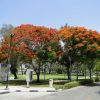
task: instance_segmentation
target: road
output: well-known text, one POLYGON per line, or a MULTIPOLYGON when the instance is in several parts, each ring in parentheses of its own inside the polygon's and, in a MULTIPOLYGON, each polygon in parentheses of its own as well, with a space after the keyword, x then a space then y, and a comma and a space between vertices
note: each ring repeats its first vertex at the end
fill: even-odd
MULTIPOLYGON (((47 96, 43 96, 42 99, 40 98, 35 99, 37 100, 100 100, 100 83, 96 84, 98 85, 92 86, 81 86, 73 88, 68 90, 64 90, 64 91, 53 94, 47 96)), ((34 99, 30 99, 33 100, 34 100, 34 99)))
POLYGON ((0 94, 0 100, 37 100, 35 98, 48 95, 53 94, 49 92, 12 92, 10 93, 4 94, 0 94))
POLYGON ((66 90, 59 92, 13 92, 5 94, 1 94, 0 96, 0 100, 100 100, 100 83, 96 84, 98 85, 92 86, 81 86, 66 90))

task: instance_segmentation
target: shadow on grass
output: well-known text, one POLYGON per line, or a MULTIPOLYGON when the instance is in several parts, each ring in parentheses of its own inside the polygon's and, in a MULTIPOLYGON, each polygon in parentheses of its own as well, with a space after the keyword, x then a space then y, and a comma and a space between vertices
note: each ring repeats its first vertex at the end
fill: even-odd
POLYGON ((100 83, 91 83, 84 86, 87 86, 92 87, 99 86, 100 88, 100 83))
POLYGON ((83 85, 91 87, 96 86, 100 86, 100 82, 94 82, 93 80, 87 79, 80 79, 79 81, 80 85, 83 85))
MULTIPOLYGON (((34 81, 30 82, 30 86, 37 87, 49 87, 49 81, 47 79, 46 81, 42 80, 40 82, 34 81)), ((24 80, 20 80, 16 79, 18 80, 10 80, 9 83, 10 87, 11 85, 16 86, 20 86, 21 85, 26 86, 26 81, 24 80)), ((54 82, 54 85, 53 86, 57 89, 63 86, 66 82, 67 81, 57 81, 59 82, 54 82)), ((0 82, 2 85, 6 85, 6 82, 0 82)))

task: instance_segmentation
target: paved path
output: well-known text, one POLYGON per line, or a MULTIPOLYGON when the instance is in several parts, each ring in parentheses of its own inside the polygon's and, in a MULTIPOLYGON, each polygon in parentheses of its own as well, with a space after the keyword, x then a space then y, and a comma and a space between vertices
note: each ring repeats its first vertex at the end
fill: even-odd
POLYGON ((44 91, 40 92, 32 92, 34 91, 28 92, 23 92, 25 91, 21 92, 17 91, 19 92, 13 92, 5 94, 0 94, 0 100, 100 100, 100 83, 96 84, 98 85, 92 86, 81 86, 66 90, 59 92, 44 92, 46 91, 42 92, 44 91))
POLYGON ((28 88, 24 86, 9 86, 7 90, 6 90, 4 86, 1 86, 0 89, 0 94, 8 93, 13 92, 55 92, 56 91, 55 88, 45 87, 32 87, 28 88))
MULTIPOLYGON (((95 86, 81 86, 73 88, 68 90, 64 90, 64 91, 53 94, 47 96, 41 97, 44 99, 38 98, 36 100, 100 100, 100 83, 99 83, 95 86)), ((30 100, 34 100, 35 99, 32 99, 30 100)))
POLYGON ((44 96, 55 93, 55 89, 54 88, 44 87, 38 87, 40 88, 36 87, 33 87, 27 88, 24 86, 9 86, 9 89, 7 90, 6 91, 4 86, 1 86, 0 89, 0 100, 29 100, 31 99, 35 100, 33 98, 44 96))
MULTIPOLYGON (((53 94, 53 92, 12 92, 14 93, 1 94, 0 96, 0 100, 37 100, 35 98, 48 95, 53 94)), ((43 100, 42 98, 41 100, 43 100)))

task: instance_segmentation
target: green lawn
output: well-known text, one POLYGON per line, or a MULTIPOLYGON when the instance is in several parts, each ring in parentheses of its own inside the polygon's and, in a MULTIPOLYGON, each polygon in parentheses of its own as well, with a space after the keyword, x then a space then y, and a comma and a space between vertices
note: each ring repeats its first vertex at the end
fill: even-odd
MULTIPOLYGON (((46 74, 45 76, 45 80, 53 79, 56 80, 66 80, 67 79, 67 75, 61 74, 46 74)), ((19 74, 21 75, 18 75, 18 79, 21 80, 26 80, 26 75, 25 74, 23 75, 19 74)), ((42 73, 40 76, 40 80, 44 80, 44 75, 42 73)), ((33 75, 33 81, 36 81, 37 77, 36 75, 33 75)), ((86 77, 82 76, 79 76, 79 79, 82 79, 80 78, 84 79, 86 77)), ((76 78, 76 76, 72 76, 72 80, 75 80, 76 78)), ((13 77, 11 74, 10 77, 13 77)), ((89 78, 88 76, 87 78, 89 78)))
MULTIPOLYGON (((62 88, 62 87, 66 82, 70 82, 67 80, 67 74, 66 76, 63 74, 46 74, 45 79, 44 81, 44 76, 42 73, 40 76, 40 83, 37 83, 36 80, 37 79, 36 75, 33 75, 33 80, 34 81, 30 82, 30 86, 37 87, 49 87, 49 79, 53 79, 54 81, 54 85, 53 85, 56 89, 61 88, 62 88), (58 81, 59 80, 61 81, 58 81)), ((9 83, 9 85, 22 85, 26 86, 26 76, 24 73, 23 75, 19 74, 18 77, 18 79, 14 80, 10 80, 9 83)), ((7 83, 5 82, 1 82, 0 85, 4 85, 7 83)), ((76 76, 72 76, 72 80, 75 80, 76 78, 76 76)), ((79 76, 80 79, 84 79, 84 77, 83 76, 79 76)), ((12 75, 9 76, 10 78, 14 76, 12 75)))
MULTIPOLYGON (((45 76, 45 80, 53 79, 57 80, 57 79, 61 80, 62 79, 67 79, 67 77, 66 77, 62 74, 46 74, 45 76)), ((26 75, 18 75, 18 79, 25 80, 26 79, 26 75)), ((44 75, 42 73, 40 76, 40 80, 44 80, 44 75)), ((37 76, 35 75, 33 75, 33 80, 36 80, 37 78, 37 76)))

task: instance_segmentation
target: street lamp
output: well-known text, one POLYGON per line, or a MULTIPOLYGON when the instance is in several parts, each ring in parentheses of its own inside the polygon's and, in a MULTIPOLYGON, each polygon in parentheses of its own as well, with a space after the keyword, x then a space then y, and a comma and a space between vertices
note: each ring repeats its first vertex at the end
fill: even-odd
POLYGON ((11 66, 11 53, 12 41, 12 34, 10 34, 10 38, 9 47, 9 58, 8 63, 9 63, 7 67, 8 67, 7 70, 7 80, 6 83, 7 81, 6 88, 7 89, 8 89, 9 81, 9 69, 11 66))
POLYGON ((9 70, 10 64, 8 64, 7 68, 8 66, 7 71, 7 76, 6 85, 6 89, 10 89, 8 88, 9 80, 9 70))

